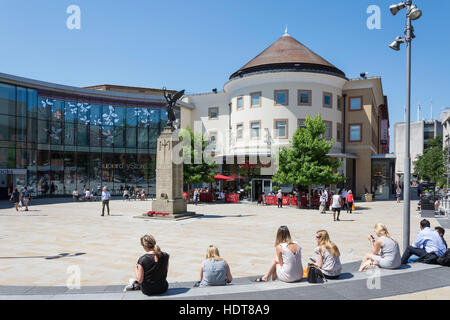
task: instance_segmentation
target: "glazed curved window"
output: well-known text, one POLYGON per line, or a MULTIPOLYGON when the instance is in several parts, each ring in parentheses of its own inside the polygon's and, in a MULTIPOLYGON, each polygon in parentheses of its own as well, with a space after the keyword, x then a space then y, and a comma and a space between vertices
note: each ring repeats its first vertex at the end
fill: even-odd
POLYGON ((77 118, 78 111, 77 104, 76 102, 68 101, 65 102, 64 116, 64 120, 67 122, 75 122, 77 118))

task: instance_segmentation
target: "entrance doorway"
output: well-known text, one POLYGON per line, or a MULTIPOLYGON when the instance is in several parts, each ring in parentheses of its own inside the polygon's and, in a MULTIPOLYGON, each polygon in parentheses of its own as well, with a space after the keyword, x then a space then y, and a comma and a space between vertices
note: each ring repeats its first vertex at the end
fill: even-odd
POLYGON ((252 201, 257 201, 260 194, 264 193, 266 196, 272 189, 272 184, 271 180, 267 179, 253 179, 252 182, 252 201))

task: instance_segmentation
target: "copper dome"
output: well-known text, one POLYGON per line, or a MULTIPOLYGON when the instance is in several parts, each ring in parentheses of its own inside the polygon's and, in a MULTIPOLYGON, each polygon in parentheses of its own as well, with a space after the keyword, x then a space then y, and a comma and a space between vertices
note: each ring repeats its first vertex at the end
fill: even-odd
POLYGON ((263 71, 267 71, 285 69, 292 71, 315 72, 332 74, 341 77, 345 77, 345 73, 344 73, 332 64, 321 57, 292 37, 286 33, 283 36, 245 65, 237 71, 231 75, 230 79, 250 73, 263 71))

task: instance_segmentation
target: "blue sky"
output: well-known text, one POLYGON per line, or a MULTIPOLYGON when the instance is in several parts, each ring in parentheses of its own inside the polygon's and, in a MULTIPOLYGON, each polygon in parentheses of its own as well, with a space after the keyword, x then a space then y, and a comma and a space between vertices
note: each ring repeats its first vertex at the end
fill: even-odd
MULTIPOLYGON (((404 47, 397 53, 386 46, 398 35, 403 35, 405 21, 404 10, 393 17, 387 7, 397 1, 373 0, 277 0, 229 0, 223 1, 207 0, 126 0, 109 1, 101 0, 0 0, 0 72, 46 81, 75 86, 85 86, 103 83, 160 88, 185 89, 190 93, 211 91, 212 87, 222 89, 229 76, 281 36, 287 24, 292 36, 345 72, 348 78, 358 77, 361 71, 368 72, 370 76, 381 76, 385 93, 389 100, 392 139, 394 122, 404 121, 406 52, 404 47), (74 4, 81 8, 81 30, 70 30, 66 27, 67 7, 74 4), (381 30, 369 30, 366 26, 368 5, 378 5, 381 9, 381 30)), ((449 25, 445 22, 450 11, 450 0, 418 0, 414 2, 423 10, 423 16, 414 23, 416 38, 413 43, 412 111, 410 116, 414 122, 417 118, 417 103, 423 106, 422 117, 431 118, 429 100, 433 100, 433 116, 438 119, 442 107, 450 107, 450 65, 448 61, 450 49, 449 25)))

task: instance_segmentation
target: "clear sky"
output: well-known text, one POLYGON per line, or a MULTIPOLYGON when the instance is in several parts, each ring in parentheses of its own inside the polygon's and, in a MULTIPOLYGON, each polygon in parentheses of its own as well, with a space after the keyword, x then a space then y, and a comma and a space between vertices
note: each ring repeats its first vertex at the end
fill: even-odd
MULTIPOLYGON (((153 0, 0 0, 0 72, 67 85, 84 86, 99 84, 113 84, 161 88, 184 89, 189 93, 208 92, 213 88, 221 90, 230 75, 280 37, 288 24, 289 34, 345 72, 348 78, 358 77, 361 72, 368 72, 370 76, 381 76, 384 90, 389 102, 392 142, 394 122, 404 121, 406 56, 405 45, 398 53, 386 46, 403 33, 405 22, 405 9, 394 17, 389 12, 389 5, 398 1, 374 0, 178 0, 157 1, 153 0), (73 3, 81 8, 81 30, 70 30, 66 27, 67 9, 73 3), (381 9, 381 30, 369 30, 366 25, 369 15, 366 11, 369 5, 378 5, 381 9)), ((417 103, 423 105, 421 117, 431 118, 429 100, 433 100, 433 116, 438 119, 443 107, 450 107, 450 27, 447 21, 450 10, 450 0, 415 0, 424 15, 414 23, 416 38, 413 43, 412 103, 411 120, 417 120, 417 103)))

